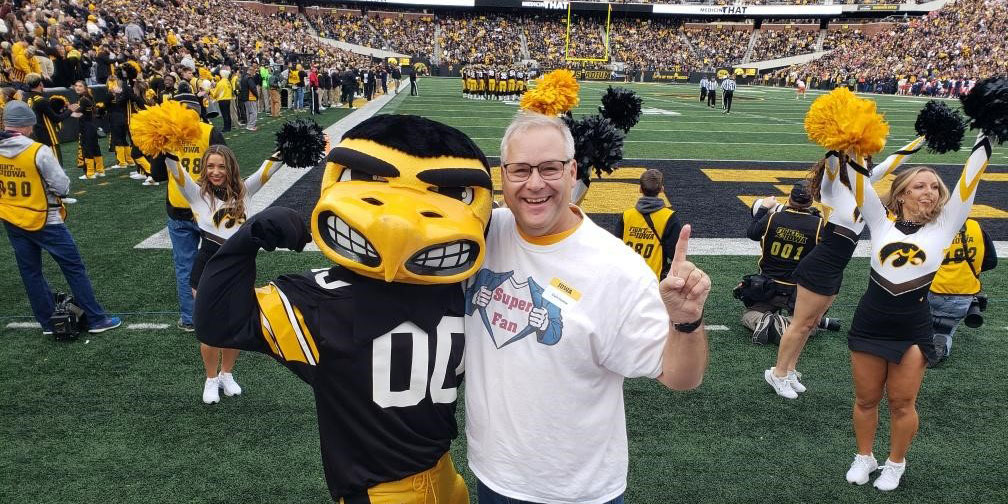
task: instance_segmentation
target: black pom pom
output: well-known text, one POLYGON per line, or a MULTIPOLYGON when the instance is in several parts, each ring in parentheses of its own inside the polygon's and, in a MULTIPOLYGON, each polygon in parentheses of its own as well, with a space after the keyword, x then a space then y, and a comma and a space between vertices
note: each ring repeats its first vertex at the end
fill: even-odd
POLYGON ((642 99, 633 91, 625 88, 619 87, 614 88, 610 86, 602 98, 602 106, 598 109, 602 116, 610 120, 615 127, 627 132, 638 123, 641 114, 642 106, 642 99))
POLYGON ((930 151, 938 153, 943 153, 959 150, 965 133, 965 123, 963 117, 957 110, 953 110, 944 103, 936 100, 930 100, 916 118, 915 129, 919 135, 923 135, 930 151))
POLYGON ((970 119, 970 129, 979 129, 994 142, 1001 144, 1008 139, 1008 79, 1002 78, 989 78, 977 83, 967 95, 961 97, 963 111, 970 119))
POLYGON ((276 148, 280 153, 283 163, 288 166, 298 168, 307 168, 314 167, 323 158, 326 142, 322 128, 312 119, 298 119, 284 124, 276 134, 276 148))
POLYGON ((575 142, 575 159, 578 164, 578 179, 589 185, 592 169, 598 177, 604 172, 611 173, 622 158, 622 150, 625 134, 614 127, 610 120, 600 115, 585 116, 575 120, 568 112, 563 118, 570 129, 575 142))

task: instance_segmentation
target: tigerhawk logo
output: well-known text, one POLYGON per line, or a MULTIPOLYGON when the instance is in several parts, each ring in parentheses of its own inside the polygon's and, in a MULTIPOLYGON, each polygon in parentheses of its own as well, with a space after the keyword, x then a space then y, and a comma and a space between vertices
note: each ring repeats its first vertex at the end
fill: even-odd
POLYGON ((244 216, 237 218, 233 215, 234 208, 224 207, 216 211, 213 216, 212 219, 216 227, 221 227, 228 229, 235 227, 237 225, 241 225, 245 220, 244 216), (222 227, 222 221, 224 223, 222 227))
POLYGON ((915 244, 900 242, 884 245, 880 252, 880 260, 883 265, 891 256, 895 256, 892 262, 892 266, 897 267, 901 267, 909 263, 912 265, 921 265, 926 259, 926 253, 915 244))

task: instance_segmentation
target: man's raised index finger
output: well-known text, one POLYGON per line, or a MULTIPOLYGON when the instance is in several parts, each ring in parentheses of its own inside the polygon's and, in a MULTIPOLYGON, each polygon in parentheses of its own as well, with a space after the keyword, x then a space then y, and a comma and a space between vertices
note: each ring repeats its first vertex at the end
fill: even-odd
POLYGON ((691 234, 691 224, 687 224, 682 227, 675 249, 674 255, 672 261, 675 262, 686 262, 689 239, 691 234))

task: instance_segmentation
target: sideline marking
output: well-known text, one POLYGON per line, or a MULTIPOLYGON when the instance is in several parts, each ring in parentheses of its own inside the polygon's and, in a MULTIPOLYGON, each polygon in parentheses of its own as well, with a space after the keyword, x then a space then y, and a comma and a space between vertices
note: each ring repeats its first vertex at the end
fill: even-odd
POLYGON ((6 328, 11 329, 41 329, 41 325, 37 322, 11 322, 6 325, 6 328))
POLYGON ((642 114, 647 115, 675 116, 682 115, 678 112, 672 111, 658 108, 649 107, 642 109, 642 114))
POLYGON ((133 323, 127 325, 126 328, 130 330, 147 330, 154 329, 161 330, 169 328, 171 324, 161 323, 133 323))

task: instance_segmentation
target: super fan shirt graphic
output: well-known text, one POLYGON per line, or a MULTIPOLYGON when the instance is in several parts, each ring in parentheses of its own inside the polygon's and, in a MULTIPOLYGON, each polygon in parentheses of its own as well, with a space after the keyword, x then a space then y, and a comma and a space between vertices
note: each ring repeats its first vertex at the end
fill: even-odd
POLYGON ((548 291, 531 277, 520 280, 516 278, 513 271, 499 273, 483 268, 477 274, 466 291, 467 305, 467 315, 478 314, 488 334, 496 347, 500 348, 533 335, 540 344, 553 345, 559 342, 562 336, 563 324, 561 307, 575 301, 576 291, 557 279, 552 282, 548 291), (553 285, 566 286, 566 291, 561 295, 553 285))

